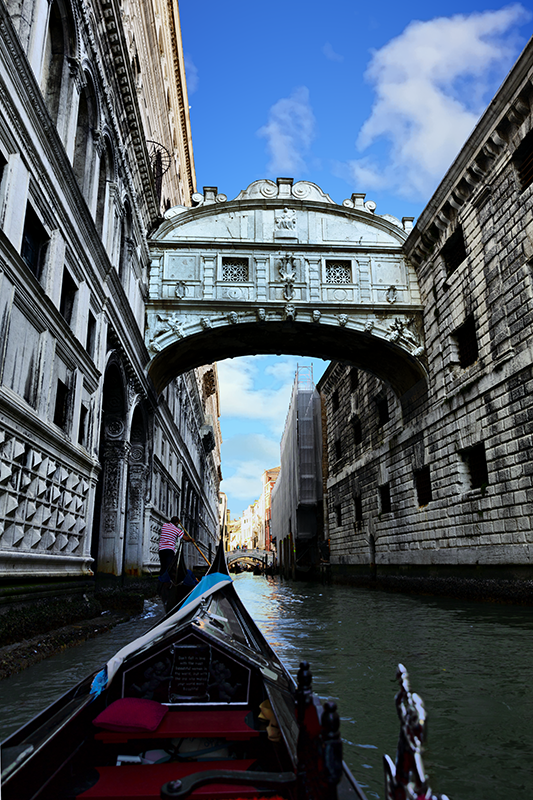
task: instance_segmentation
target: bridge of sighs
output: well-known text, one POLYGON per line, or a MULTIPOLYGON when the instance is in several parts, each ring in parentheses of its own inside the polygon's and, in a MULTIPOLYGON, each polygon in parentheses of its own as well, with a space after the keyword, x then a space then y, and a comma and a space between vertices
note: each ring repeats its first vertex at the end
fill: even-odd
POLYGON ((345 361, 370 372, 390 384, 400 398, 425 381, 424 352, 420 295, 415 271, 403 255, 402 247, 413 221, 376 213, 375 203, 365 201, 364 194, 354 194, 339 206, 314 183, 278 177, 277 181, 257 180, 231 201, 211 186, 195 196, 196 208, 171 207, 151 240, 151 266, 147 326, 147 343, 151 358, 148 370, 159 392, 178 374, 211 361, 249 354, 293 354, 345 361))

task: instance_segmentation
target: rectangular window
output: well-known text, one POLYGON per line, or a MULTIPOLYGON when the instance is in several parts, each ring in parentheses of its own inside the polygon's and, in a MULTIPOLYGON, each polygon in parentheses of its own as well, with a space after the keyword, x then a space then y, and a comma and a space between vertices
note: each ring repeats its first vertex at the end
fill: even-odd
POLYGON ((467 256, 463 232, 459 225, 445 243, 441 250, 441 254, 445 263, 447 274, 449 275, 465 260, 467 256))
POLYGON ((358 388, 359 384, 359 373, 357 368, 352 367, 350 371, 350 388, 352 393, 358 388))
POLYGON ((339 408, 339 394, 338 390, 335 390, 332 395, 332 408, 333 412, 337 411, 339 408))
POLYGON ((78 289, 78 287, 67 269, 64 268, 63 273, 62 288, 60 302, 60 312, 64 319, 70 325, 72 321, 75 300, 78 289))
POLYGON ((336 524, 339 528, 342 524, 342 508, 341 504, 337 504, 335 507, 336 524))
POLYGON ((388 422, 390 418, 389 413, 388 401, 386 396, 376 398, 376 403, 378 415, 378 427, 382 427, 388 422))
POLYGON ((69 394, 70 394, 67 384, 58 379, 57 384, 53 423, 64 430, 66 430, 68 418, 69 394))
POLYGON ((78 442, 81 446, 86 447, 87 445, 87 438, 88 408, 82 404, 80 411, 80 418, 78 436, 78 442))
POLYGON ((529 132, 518 147, 513 156, 513 162, 517 170, 520 183, 521 190, 524 190, 533 183, 533 132, 529 132))
POLYGON ((360 418, 356 414, 352 419, 351 423, 353 432, 354 440, 354 445, 358 445, 362 443, 362 427, 360 418))
POLYGON ((354 514, 356 523, 360 523, 363 520, 362 501, 361 495, 357 494, 354 497, 354 514))
POLYGON ((88 317, 87 336, 87 340, 86 349, 90 357, 94 359, 95 354, 96 342, 96 319, 93 313, 89 309, 88 317))
POLYGON ((462 459, 467 465, 471 489, 483 489, 488 485, 489 481, 484 443, 481 442, 461 452, 462 459))
POLYGON ((23 234, 21 252, 21 256, 32 273, 39 279, 46 259, 46 255, 50 238, 42 223, 30 204, 27 205, 23 234))
POLYGON ((229 282, 249 282, 249 261, 247 258, 227 257, 222 257, 222 280, 229 282))
POLYGON ((341 439, 337 439, 334 444, 335 448, 335 456, 336 460, 337 460, 341 459, 342 455, 342 441, 341 439))
POLYGON ((380 486, 379 487, 380 510, 383 514, 387 513, 391 513, 391 500, 390 485, 391 484, 387 483, 380 486))
POLYGON ((475 321, 473 315, 470 315, 460 327, 456 329, 454 336, 457 344, 458 349, 459 363, 462 368, 466 368, 476 362, 478 358, 478 346, 475 321))
POLYGON ((0 183, 1 183, 7 164, 7 160, 2 152, 0 152, 0 183))
POLYGON ((414 472, 418 506, 426 506, 432 499, 432 494, 430 472, 429 466, 426 466, 414 472))
POLYGON ((351 261, 347 260, 326 260, 326 278, 325 282, 328 284, 352 284, 352 268, 351 261))

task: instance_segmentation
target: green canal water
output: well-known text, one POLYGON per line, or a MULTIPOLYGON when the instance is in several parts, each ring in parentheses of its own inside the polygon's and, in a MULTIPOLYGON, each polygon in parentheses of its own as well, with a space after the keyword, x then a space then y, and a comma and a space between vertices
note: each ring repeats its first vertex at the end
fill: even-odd
MULTIPOLYGON (((412 689, 422 696, 429 716, 429 735, 424 762, 433 790, 447 794, 451 800, 504 800, 533 797, 533 609, 480 604, 430 597, 408 596, 335 586, 289 582, 243 574, 235 578, 235 586, 246 606, 293 675, 303 658, 311 662, 315 691, 323 698, 334 698, 339 708, 345 759, 370 798, 383 798, 382 754, 395 755, 399 727, 394 705, 396 666, 401 661, 409 671, 412 689)), ((142 616, 80 646, 70 649, 0 683, 0 740, 9 734, 87 674, 101 667, 118 648, 153 625, 159 610, 150 604, 142 616)))

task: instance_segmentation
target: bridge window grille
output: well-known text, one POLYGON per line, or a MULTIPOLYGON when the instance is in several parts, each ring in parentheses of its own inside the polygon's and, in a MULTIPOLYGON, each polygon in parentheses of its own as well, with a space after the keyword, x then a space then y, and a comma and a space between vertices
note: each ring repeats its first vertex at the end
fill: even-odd
POLYGON ((222 281, 241 283, 249 281, 249 262, 247 258, 222 257, 222 281))
POLYGON ((352 283, 352 276, 351 261, 332 261, 328 260, 326 263, 326 284, 348 284, 352 283))

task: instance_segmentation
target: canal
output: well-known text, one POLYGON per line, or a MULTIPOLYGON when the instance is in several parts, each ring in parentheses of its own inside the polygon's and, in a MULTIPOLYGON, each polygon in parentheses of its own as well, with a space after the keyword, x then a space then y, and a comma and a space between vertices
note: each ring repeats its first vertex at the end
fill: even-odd
MULTIPOLYGON (((423 697, 429 717, 429 740, 424 757, 432 788, 456 800, 504 800, 533 797, 533 692, 531 674, 533 659, 533 609, 479 604, 442 598, 400 595, 336 586, 289 582, 244 574, 236 577, 235 586, 254 618, 294 675, 302 658, 310 660, 316 693, 335 699, 339 707, 345 759, 371 798, 383 798, 382 753, 394 757, 399 728, 394 705, 396 663, 401 661, 409 671, 412 689, 423 697)), ((2 739, 87 673, 100 667, 119 647, 152 625, 159 610, 150 604, 141 617, 54 657, 0 683, 0 735, 2 739)))

